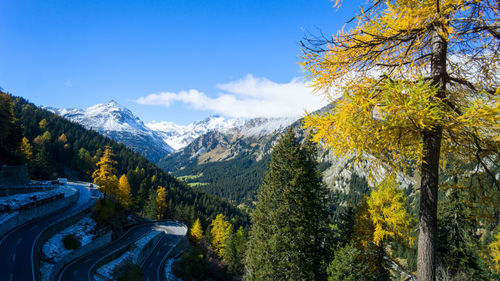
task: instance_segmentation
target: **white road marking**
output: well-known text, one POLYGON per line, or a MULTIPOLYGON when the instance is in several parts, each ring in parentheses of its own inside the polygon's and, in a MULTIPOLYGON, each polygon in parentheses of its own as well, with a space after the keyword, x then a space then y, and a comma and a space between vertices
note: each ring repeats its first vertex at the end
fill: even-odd
POLYGON ((15 261, 16 255, 16 253, 14 253, 13 256, 12 261, 15 261))
POLYGON ((17 242, 17 245, 19 245, 22 239, 23 238, 19 238, 17 242))
POLYGON ((10 277, 10 281, 14 280, 13 279, 13 274, 11 272, 10 277))

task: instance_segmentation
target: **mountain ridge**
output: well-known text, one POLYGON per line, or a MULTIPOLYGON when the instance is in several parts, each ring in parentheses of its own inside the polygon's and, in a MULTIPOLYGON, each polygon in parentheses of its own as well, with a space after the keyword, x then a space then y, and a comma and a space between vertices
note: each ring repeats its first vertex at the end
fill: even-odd
POLYGON ((154 162, 158 162, 164 156, 174 151, 174 149, 164 142, 160 135, 146 127, 144 123, 128 109, 112 100, 105 104, 97 104, 84 110, 75 108, 62 109, 46 106, 42 107, 48 110, 76 123, 82 124, 85 128, 94 130, 105 136, 109 137, 120 142, 154 162))

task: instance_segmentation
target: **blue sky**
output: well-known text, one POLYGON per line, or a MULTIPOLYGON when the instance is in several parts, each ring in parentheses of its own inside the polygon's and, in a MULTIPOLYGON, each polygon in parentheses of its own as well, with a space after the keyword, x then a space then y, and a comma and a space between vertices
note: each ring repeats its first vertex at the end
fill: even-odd
POLYGON ((310 90, 302 80, 303 74, 299 62, 299 41, 309 32, 318 35, 320 30, 325 34, 335 33, 354 15, 361 1, 346 1, 340 9, 333 8, 333 2, 327 0, 251 1, 236 0, 220 1, 184 1, 180 0, 162 1, 49 1, 1 0, 0 5, 0 87, 16 95, 24 97, 38 105, 84 108, 113 99, 129 108, 144 121, 172 121, 182 125, 217 113, 230 117, 253 117, 257 115, 277 116, 316 107, 323 102, 318 97, 309 94, 310 90), (304 104, 300 109, 296 103, 304 104), (291 93, 288 99, 285 93, 291 93))

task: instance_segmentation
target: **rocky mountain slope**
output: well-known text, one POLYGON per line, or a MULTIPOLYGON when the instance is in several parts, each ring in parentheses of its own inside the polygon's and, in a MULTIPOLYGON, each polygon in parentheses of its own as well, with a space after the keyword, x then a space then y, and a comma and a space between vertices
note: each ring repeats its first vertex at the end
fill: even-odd
POLYGON ((114 101, 111 101, 105 104, 98 104, 84 110, 74 108, 64 109, 60 109, 49 107, 44 108, 72 121, 80 124, 88 129, 92 129, 123 144, 144 156, 155 163, 169 153, 175 150, 163 141, 162 136, 150 129, 137 117, 128 109, 114 101))
POLYGON ((228 130, 242 125, 244 121, 240 119, 227 119, 223 117, 215 115, 212 115, 202 120, 194 122, 186 126, 179 125, 172 122, 164 121, 159 122, 155 121, 146 124, 147 127, 157 132, 162 137, 165 142, 175 149, 178 150, 187 146, 195 139, 200 136, 211 131, 217 130, 222 131, 228 130))
MULTIPOLYGON (((307 134, 302 127, 302 119, 294 118, 277 118, 273 119, 255 118, 231 129, 210 131, 196 138, 192 143, 159 161, 158 165, 165 170, 183 179, 191 185, 217 195, 231 200, 238 204, 251 205, 255 198, 270 159, 272 148, 282 133, 291 126, 302 139, 307 134)), ((318 157, 325 182, 329 188, 346 191, 351 186, 351 181, 366 178, 367 174, 365 170, 356 166, 352 165, 352 160, 346 159, 339 159, 330 154, 326 148, 318 147, 318 157)), ((330 109, 331 105, 317 111, 322 112, 330 109)))

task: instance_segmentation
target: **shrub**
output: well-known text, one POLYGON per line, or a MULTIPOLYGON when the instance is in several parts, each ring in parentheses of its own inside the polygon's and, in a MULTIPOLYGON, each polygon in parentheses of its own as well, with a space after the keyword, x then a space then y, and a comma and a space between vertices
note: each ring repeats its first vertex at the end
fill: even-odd
POLYGON ((65 235, 62 240, 63 243, 65 248, 69 250, 73 250, 78 248, 81 246, 81 242, 78 237, 74 234, 67 234, 69 235, 65 235))
POLYGON ((113 272, 113 280, 120 281, 139 281, 143 280, 144 273, 140 266, 131 262, 132 261, 128 261, 128 262, 122 264, 116 267, 113 272))

